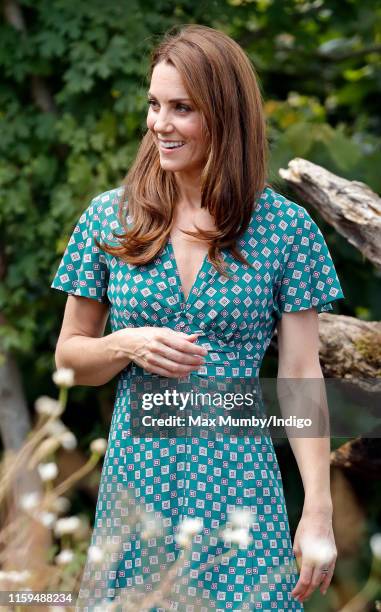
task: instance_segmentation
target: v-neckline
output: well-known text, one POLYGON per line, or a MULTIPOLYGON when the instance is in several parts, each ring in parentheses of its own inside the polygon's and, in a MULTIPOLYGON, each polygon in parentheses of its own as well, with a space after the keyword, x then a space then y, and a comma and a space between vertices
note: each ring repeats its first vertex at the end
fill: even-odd
POLYGON ((181 298, 180 302, 182 307, 187 307, 189 304, 193 294, 194 290, 198 283, 201 274, 207 262, 209 261, 208 252, 205 255, 188 294, 187 299, 185 296, 182 285, 181 278, 173 246, 172 240, 170 235, 169 235, 167 243, 172 255, 175 273, 176 275, 178 292, 179 292, 181 298))

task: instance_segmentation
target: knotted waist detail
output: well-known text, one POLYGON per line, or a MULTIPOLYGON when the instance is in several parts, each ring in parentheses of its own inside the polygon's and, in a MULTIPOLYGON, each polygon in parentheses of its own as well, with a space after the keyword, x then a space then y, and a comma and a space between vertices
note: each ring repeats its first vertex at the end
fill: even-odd
MULTIPOLYGON (((239 377, 258 377, 261 363, 254 355, 256 349, 252 341, 251 333, 247 333, 246 338, 242 334, 242 330, 224 330, 214 327, 214 321, 197 323, 194 316, 186 311, 172 312, 165 318, 161 317, 161 327, 168 327, 176 331, 180 331, 190 335, 197 332, 199 336, 195 344, 205 347, 208 352, 204 357, 205 363, 191 373, 203 377, 227 377, 233 379, 239 377)), ((136 373, 136 365, 132 362, 132 367, 136 373)), ((152 375, 148 371, 146 375, 152 375)))

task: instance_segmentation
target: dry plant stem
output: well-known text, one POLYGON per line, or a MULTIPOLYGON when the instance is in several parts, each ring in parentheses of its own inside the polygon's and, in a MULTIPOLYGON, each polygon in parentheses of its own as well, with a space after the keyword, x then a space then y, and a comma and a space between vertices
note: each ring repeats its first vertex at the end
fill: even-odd
MULTIPOLYGON (((140 603, 141 607, 144 611, 147 610, 153 606, 162 603, 162 598, 166 595, 166 591, 170 588, 176 576, 178 569, 181 565, 184 559, 180 556, 173 565, 168 571, 167 574, 160 587, 153 592, 146 596, 144 596, 140 603)), ((114 601, 107 606, 107 611, 113 610, 119 606, 121 602, 117 601, 114 601)))
MULTIPOLYGON (((166 604, 169 609, 170 602, 164 598, 168 595, 168 591, 172 585, 177 573, 178 568, 186 559, 185 557, 180 555, 176 562, 168 572, 160 587, 152 593, 140 600, 140 608, 146 612, 153 606, 158 605, 165 608, 166 604)), ((223 553, 208 563, 206 567, 200 572, 199 570, 199 576, 203 573, 210 567, 214 565, 224 558, 232 557, 237 551, 236 547, 227 552, 229 553, 223 553)), ((113 602, 108 605, 107 610, 108 612, 115 609, 116 607, 120 605, 120 602, 113 602)), ((242 603, 249 601, 253 594, 249 593, 242 603)), ((345 610, 345 612, 356 612, 353 610, 345 610)), ((129 606, 125 609, 130 610, 129 606)))
MULTIPOLYGON (((152 593, 144 597, 141 601, 141 606, 147 610, 154 605, 159 605, 163 606, 163 600, 162 598, 166 596, 176 577, 178 569, 182 566, 187 559, 187 556, 182 549, 178 558, 173 565, 168 571, 161 585, 152 593)), ((226 553, 222 553, 207 564, 203 570, 199 571, 199 576, 209 568, 220 562, 223 559, 229 558, 236 554, 237 550, 236 548, 232 548, 226 553)), ((112 602, 108 608, 108 610, 113 610, 121 602, 112 602)), ((145 595, 143 591, 141 595, 145 595)))
POLYGON ((41 443, 34 451, 30 457, 27 466, 28 470, 34 470, 40 462, 44 461, 49 455, 54 458, 54 453, 57 451, 61 444, 59 440, 55 436, 51 436, 46 438, 41 443), (44 447, 45 443, 54 441, 54 446, 51 445, 48 451, 44 447), (42 455, 42 449, 44 452, 42 455))
POLYGON ((2 543, 6 540, 8 536, 10 537, 13 533, 17 533, 19 532, 22 521, 25 517, 22 515, 15 520, 14 520, 5 527, 2 528, 0 532, 0 543, 2 543))
MULTIPOLYGON (((178 566, 180 566, 179 562, 185 560, 180 556, 172 568, 169 570, 167 575, 163 582, 163 585, 143 600, 144 606, 150 606, 163 603, 162 597, 166 595, 166 591, 171 587, 176 577, 178 566), (156 598, 159 596, 159 599, 156 598)), ((220 562, 220 560, 232 557, 237 551, 237 549, 233 548, 227 552, 229 553, 222 553, 207 564, 205 568, 198 573, 199 576, 205 572, 209 568, 220 562)))
MULTIPOLYGON (((10 482, 19 468, 23 469, 28 455, 37 444, 42 440, 46 433, 51 422, 57 419, 57 415, 50 415, 42 426, 40 425, 46 420, 44 416, 39 414, 34 430, 31 431, 31 434, 19 451, 15 454, 12 453, 12 461, 8 461, 6 465, 7 469, 3 471, 0 480, 0 503, 2 502, 6 494, 10 482)), ((60 389, 58 402, 62 408, 62 412, 64 411, 67 401, 68 389, 64 387, 60 388, 60 389)))
POLYGON ((234 553, 238 552, 236 548, 232 548, 226 553, 222 553, 218 556, 212 561, 208 562, 205 568, 200 571, 199 570, 199 575, 203 574, 208 569, 218 563, 224 559, 229 558, 233 556, 233 552, 234 553))
MULTIPOLYGON (((53 500, 70 488, 73 483, 80 479, 94 468, 99 459, 99 455, 92 455, 87 463, 79 470, 64 481, 53 490, 49 492, 41 502, 33 509, 38 512, 38 511, 50 506, 53 500)), ((15 520, 0 531, 0 542, 4 542, 6 539, 19 531, 20 525, 25 517, 22 515, 15 520)))
POLYGON ((31 434, 30 438, 16 454, 12 454, 12 460, 8 459, 6 463, 7 468, 4 475, 0 478, 0 503, 2 503, 6 495, 9 484, 20 469, 24 469, 26 462, 29 457, 31 452, 39 442, 43 439, 46 434, 48 428, 47 426, 56 418, 52 416, 46 421, 44 425, 31 434))
POLYGON ((52 500, 61 495, 65 492, 76 482, 82 478, 96 466, 100 458, 101 455, 93 454, 84 466, 83 466, 73 474, 64 481, 58 485, 55 489, 47 494, 42 505, 44 508, 45 504, 50 504, 52 500))
POLYGON ((172 585, 176 577, 178 569, 184 561, 183 555, 180 555, 178 559, 168 571, 167 574, 159 588, 157 589, 151 594, 144 598, 142 604, 149 609, 153 605, 159 604, 164 596, 165 596, 172 585))

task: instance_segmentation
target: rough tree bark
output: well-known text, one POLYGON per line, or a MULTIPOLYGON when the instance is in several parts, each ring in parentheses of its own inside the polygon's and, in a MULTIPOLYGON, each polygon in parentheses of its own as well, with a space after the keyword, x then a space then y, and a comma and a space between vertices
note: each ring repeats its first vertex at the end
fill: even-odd
POLYGON ((316 208, 320 215, 377 267, 381 269, 381 198, 365 184, 357 181, 350 181, 334 174, 321 167, 301 158, 294 158, 288 165, 288 169, 280 169, 279 174, 301 198, 316 208))

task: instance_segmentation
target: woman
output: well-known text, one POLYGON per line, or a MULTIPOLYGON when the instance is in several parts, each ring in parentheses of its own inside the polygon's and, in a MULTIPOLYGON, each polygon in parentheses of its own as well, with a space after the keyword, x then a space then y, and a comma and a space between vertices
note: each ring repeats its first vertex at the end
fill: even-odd
POLYGON ((56 366, 73 368, 78 385, 102 385, 119 373, 117 394, 101 481, 92 544, 115 541, 119 547, 109 564, 91 573, 88 560, 82 594, 83 609, 93 609, 96 602, 117 598, 121 588, 155 588, 165 565, 178 559, 180 546, 174 537, 181 520, 188 516, 203 519, 203 537, 225 524, 232 506, 256 511, 252 542, 223 563, 209 564, 212 557, 230 549, 212 538, 206 547, 196 538, 190 569, 177 597, 172 593, 172 610, 302 610, 303 603, 318 586, 324 594, 332 578, 336 554, 332 529, 332 506, 329 482, 329 440, 296 438, 291 441, 306 492, 303 510, 292 548, 281 476, 270 436, 240 437, 228 436, 208 442, 199 437, 154 439, 132 436, 130 428, 130 391, 138 377, 148 383, 155 377, 204 381, 256 377, 273 333, 277 327, 279 350, 279 378, 322 378, 318 352, 318 312, 332 310, 331 302, 344 297, 324 237, 306 209, 273 191, 266 183, 266 139, 261 97, 254 69, 242 49, 225 34, 204 26, 192 25, 167 34, 152 56, 148 99, 147 130, 124 186, 95 197, 78 221, 51 286, 69 294, 56 353, 56 366), (168 532, 159 553, 157 539, 147 539, 122 521, 129 512, 118 496, 127 489, 144 510, 162 517, 168 532), (312 562, 301 546, 304 535, 321 539, 332 548, 331 558, 322 564, 312 562), (102 336, 110 313, 112 334, 102 336), (295 555, 300 558, 300 576, 295 563, 295 555))

